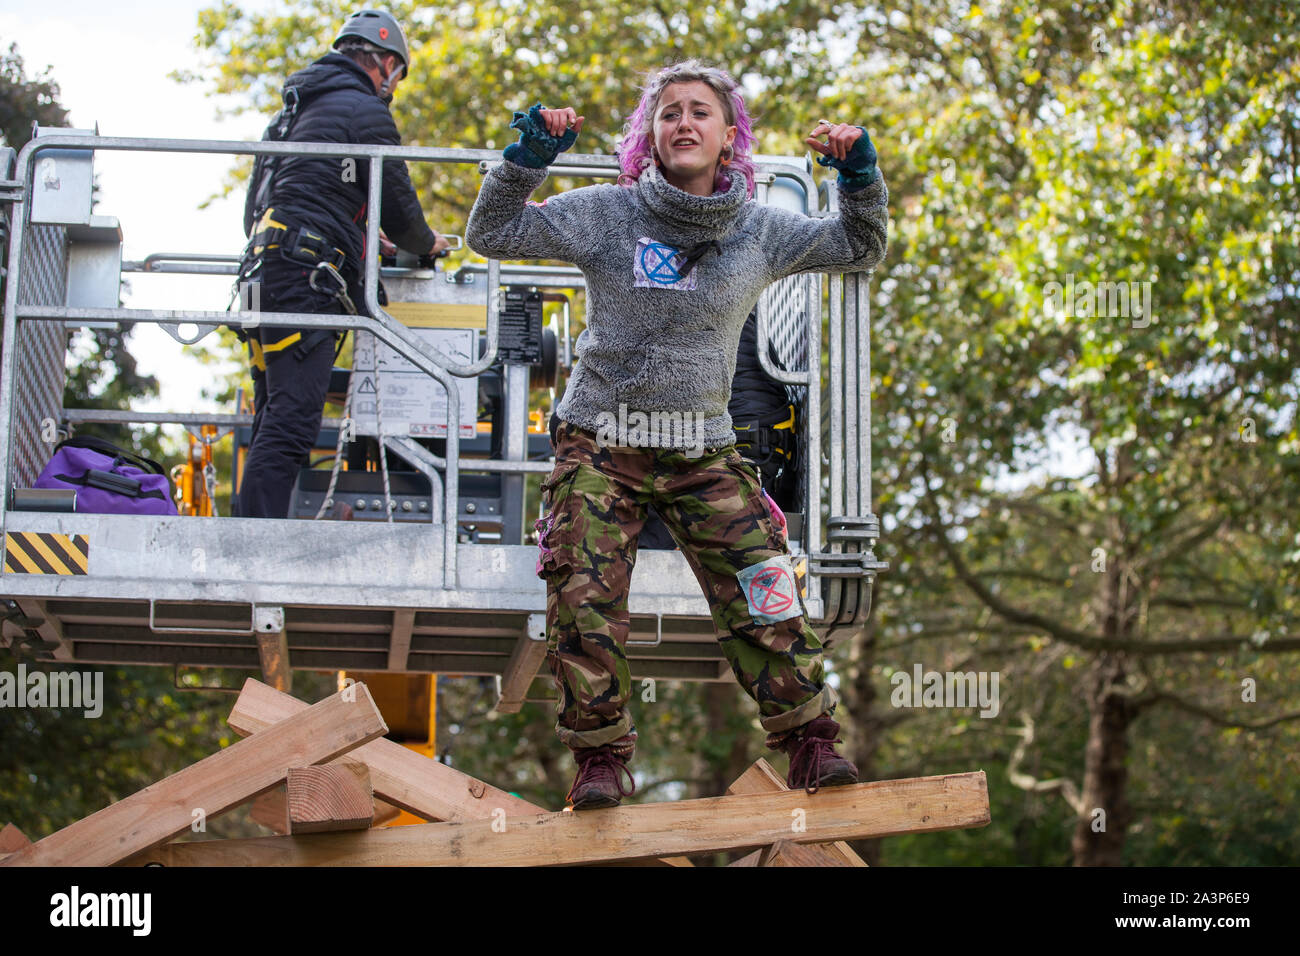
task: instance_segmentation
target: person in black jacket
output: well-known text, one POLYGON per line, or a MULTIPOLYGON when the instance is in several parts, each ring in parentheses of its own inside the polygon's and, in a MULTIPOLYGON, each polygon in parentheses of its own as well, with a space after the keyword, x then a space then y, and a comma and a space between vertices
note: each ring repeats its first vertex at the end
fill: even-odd
MULTIPOLYGON (((370 160, 300 156, 260 157, 256 161, 244 212, 244 227, 249 239, 240 269, 246 309, 268 312, 341 313, 355 311, 361 292, 365 245, 370 160)), ((251 441, 236 502, 238 515, 246 517, 287 517, 293 483, 319 432, 338 333, 323 330, 245 327, 253 378, 255 414, 251 441)), ((267 138, 300 142, 400 145, 400 136, 387 105, 410 60, 401 26, 386 12, 367 10, 351 15, 334 40, 333 51, 290 77, 282 90, 285 107, 268 130, 267 138)), ((383 165, 381 226, 390 241, 410 253, 428 257, 440 255, 449 244, 428 227, 404 162, 388 159, 383 165)))

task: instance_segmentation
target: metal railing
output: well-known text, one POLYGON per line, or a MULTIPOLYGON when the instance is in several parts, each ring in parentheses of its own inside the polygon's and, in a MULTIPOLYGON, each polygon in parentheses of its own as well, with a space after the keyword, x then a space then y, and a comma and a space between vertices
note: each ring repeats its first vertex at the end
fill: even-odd
MULTIPOLYGON (((812 556, 809 570, 828 577, 825 640, 840 627, 856 628, 864 624, 870 609, 870 586, 875 574, 889 566, 875 557, 873 546, 879 538, 879 520, 871 511, 872 489, 871 479, 870 326, 869 274, 831 275, 829 295, 829 409, 829 483, 827 499, 827 550, 812 556)), ((839 208, 836 190, 823 187, 828 212, 833 213, 839 208)), ((816 432, 820 433, 820 420, 813 420, 816 432)))
MULTIPOLYGON (((479 375, 497 359, 500 319, 497 293, 504 269, 497 260, 465 265, 454 277, 464 282, 485 271, 486 348, 476 361, 457 362, 420 339, 382 308, 378 300, 379 257, 368 256, 364 264, 364 307, 358 316, 267 312, 65 307, 19 301, 32 175, 37 154, 46 148, 202 154, 311 156, 330 159, 363 158, 369 162, 368 209, 382 209, 382 166, 386 160, 478 165, 481 170, 501 162, 498 151, 374 145, 63 136, 34 138, 18 155, 14 178, 0 184, 9 190, 2 198, 13 202, 2 342, 14 344, 19 321, 155 323, 179 341, 191 344, 222 324, 367 331, 441 384, 447 395, 446 459, 427 454, 422 463, 446 469, 442 492, 444 588, 457 588, 457 511, 460 470, 517 474, 550 470, 546 462, 459 459, 459 394, 454 378, 479 375), (199 334, 192 339, 180 335, 181 323, 196 324, 199 334)), ((866 276, 848 277, 849 302, 839 302, 847 280, 832 274, 830 288, 830 517, 870 523, 870 424, 866 276)), ((785 371, 771 367, 768 356, 769 328, 761 309, 758 329, 759 357, 765 371, 779 382, 807 389, 807 468, 805 551, 811 555, 820 548, 821 464, 821 282, 810 282, 806 309, 807 367, 785 371)), ((8 502, 12 477, 16 348, 4 347, 0 365, 0 502, 8 502)), ((231 256, 161 253, 124 265, 124 271, 233 275, 237 270, 231 256)), ((821 217, 835 212, 833 189, 823 210, 810 169, 780 164, 759 164, 757 180, 760 202, 778 177, 793 180, 803 189, 807 214, 821 217)), ((246 415, 173 415, 131 412, 84 412, 78 420, 244 424, 246 415)), ((551 170, 553 175, 608 177, 617 172, 614 157, 578 154, 551 170)), ((506 275, 516 272, 575 287, 583 285, 545 267, 506 267, 506 275)), ((379 215, 367 216, 366 248, 378 249, 379 215)), ((836 566, 814 564, 813 573, 837 574, 836 566)), ((6 508, 0 506, 0 532, 4 526, 6 508)))
MULTIPOLYGON (((382 209, 382 164, 386 159, 451 163, 478 163, 496 156, 494 151, 349 144, 287 143, 111 137, 74 135, 33 139, 19 153, 13 178, 23 186, 13 202, 2 342, 15 343, 18 321, 93 322, 113 321, 160 324, 181 342, 194 342, 222 324, 254 324, 270 327, 368 331, 442 385, 447 395, 448 434, 443 509, 444 588, 456 588, 459 443, 455 437, 460 416, 459 395, 453 376, 472 376, 495 361, 498 331, 495 293, 499 264, 489 260, 487 290, 487 351, 475 363, 459 364, 420 340, 378 306, 378 258, 367 257, 364 276, 366 313, 353 316, 235 311, 76 308, 21 304, 19 298, 32 173, 38 153, 51 148, 196 154, 312 156, 331 159, 364 158, 369 161, 369 209, 382 209), (181 323, 194 323, 199 334, 190 340, 176 331, 181 323)), ((5 347, 0 360, 0 502, 8 502, 12 474, 15 348, 5 347)), ((367 248, 378 249, 379 215, 367 219, 367 248)), ((0 532, 4 525, 6 508, 0 508, 0 532)))

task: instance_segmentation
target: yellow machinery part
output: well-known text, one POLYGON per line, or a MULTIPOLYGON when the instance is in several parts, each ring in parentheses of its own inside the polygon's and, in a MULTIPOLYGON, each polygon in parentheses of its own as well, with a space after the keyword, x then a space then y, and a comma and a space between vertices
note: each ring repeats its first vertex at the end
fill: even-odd
POLYGON ((179 514, 185 516, 214 516, 213 502, 209 494, 205 476, 208 469, 212 467, 212 443, 217 439, 218 429, 212 425, 201 425, 200 429, 201 439, 187 433, 189 444, 186 462, 172 468, 171 477, 176 486, 176 495, 179 514))
MULTIPOLYGON (((437 675, 378 672, 352 672, 340 671, 338 675, 340 691, 346 686, 348 678, 365 684, 389 728, 388 737, 406 748, 436 760, 436 729, 437 675)), ((404 810, 398 816, 382 826, 388 827, 429 822, 404 810)))

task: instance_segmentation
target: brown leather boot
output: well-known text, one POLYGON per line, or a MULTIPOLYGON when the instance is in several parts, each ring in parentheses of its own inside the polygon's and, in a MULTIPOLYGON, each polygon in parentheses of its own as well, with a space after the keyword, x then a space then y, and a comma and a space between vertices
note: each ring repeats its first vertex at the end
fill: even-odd
POLYGON ((635 791, 635 779, 626 765, 626 758, 607 746, 574 750, 574 757, 580 768, 576 779, 566 799, 574 810, 582 810, 618 806, 622 796, 631 796, 635 791), (627 774, 632 789, 624 790, 620 774, 627 774))
POLYGON ((809 793, 814 793, 821 787, 848 785, 858 783, 858 770, 852 762, 836 753, 834 744, 843 742, 837 737, 839 724, 825 715, 799 728, 785 741, 781 748, 790 758, 790 767, 786 783, 790 789, 805 789, 809 793))

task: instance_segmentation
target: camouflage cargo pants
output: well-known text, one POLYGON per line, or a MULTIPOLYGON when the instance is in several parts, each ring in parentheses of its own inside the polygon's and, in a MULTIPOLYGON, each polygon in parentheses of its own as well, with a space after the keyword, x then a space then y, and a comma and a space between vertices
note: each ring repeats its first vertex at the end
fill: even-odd
POLYGON ((548 662, 559 691, 557 733, 572 750, 609 744, 630 756, 637 736, 628 706, 633 683, 624 648, 629 632, 628 592, 640 532, 646 520, 648 503, 653 503, 692 567, 707 599, 721 647, 738 681, 758 704, 769 747, 777 747, 789 732, 834 709, 837 696, 823 681, 822 644, 811 628, 796 584, 783 529, 775 521, 753 470, 731 446, 694 458, 666 450, 601 447, 595 435, 563 422, 558 432, 555 469, 541 486, 549 514, 539 522, 539 575, 547 581, 548 662))

